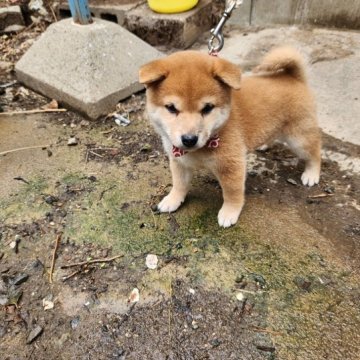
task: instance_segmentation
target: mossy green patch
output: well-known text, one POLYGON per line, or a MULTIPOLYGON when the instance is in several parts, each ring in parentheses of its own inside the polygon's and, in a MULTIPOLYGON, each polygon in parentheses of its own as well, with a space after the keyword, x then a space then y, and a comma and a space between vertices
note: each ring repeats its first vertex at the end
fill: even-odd
POLYGON ((48 184, 46 179, 42 177, 36 177, 23 184, 23 186, 21 190, 5 201, 0 202, 0 222, 7 224, 14 222, 27 221, 37 219, 43 215, 47 208, 46 204, 43 203, 42 195, 48 187, 48 184))

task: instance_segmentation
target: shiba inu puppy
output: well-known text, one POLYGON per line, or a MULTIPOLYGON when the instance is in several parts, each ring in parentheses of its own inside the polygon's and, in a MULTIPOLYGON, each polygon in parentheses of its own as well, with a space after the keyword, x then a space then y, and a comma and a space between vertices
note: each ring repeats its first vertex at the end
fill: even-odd
POLYGON ((224 202, 218 214, 218 224, 224 228, 236 224, 244 204, 244 192, 246 173, 246 154, 262 145, 277 139, 285 141, 298 157, 305 160, 305 169, 301 177, 303 185, 312 186, 319 183, 321 156, 320 158, 321 139, 317 122, 315 105, 312 94, 307 85, 302 58, 293 48, 278 48, 267 54, 261 64, 253 70, 254 75, 242 78, 239 67, 223 59, 194 51, 183 51, 149 63, 140 68, 139 79, 147 88, 147 112, 151 122, 161 137, 164 148, 169 157, 173 186, 171 191, 158 205, 159 212, 172 212, 178 209, 185 199, 190 187, 193 171, 199 168, 206 168, 213 173, 221 185, 224 202))

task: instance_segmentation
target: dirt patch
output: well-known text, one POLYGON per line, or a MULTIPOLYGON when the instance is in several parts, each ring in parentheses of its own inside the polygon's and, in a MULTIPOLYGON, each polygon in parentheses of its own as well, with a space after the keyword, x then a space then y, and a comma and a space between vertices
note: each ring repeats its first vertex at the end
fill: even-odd
POLYGON ((162 147, 160 138, 153 133, 139 132, 112 131, 112 139, 116 140, 120 146, 111 148, 104 147, 98 144, 87 144, 86 157, 89 161, 105 161, 119 163, 124 160, 124 157, 131 159, 135 163, 145 162, 151 159, 159 158, 162 147))
MULTIPOLYGON (((127 127, 118 127, 112 114, 93 124, 72 112, 11 117, 3 116, 0 120, 0 151, 17 150, 0 157, 0 303, 0 352, 5 359, 171 359, 358 359, 359 350, 359 263, 360 257, 359 220, 359 175, 350 167, 324 157, 320 184, 310 189, 299 184, 303 166, 285 146, 278 144, 267 151, 249 155, 246 205, 237 226, 225 230, 217 227, 216 216, 221 204, 221 188, 211 175, 199 173, 184 205, 175 214, 156 214, 151 209, 169 190, 171 181, 167 161, 158 138, 144 117, 144 94, 139 94, 118 105, 116 112, 131 120, 127 127), (156 254, 160 262, 155 270, 148 269, 144 261, 148 254, 156 254), (56 251, 52 284, 50 276, 56 239, 61 232, 62 238, 56 251), (139 290, 140 298, 135 304, 127 300, 135 287, 139 290), (47 147, 21 151, 15 149, 47 143, 47 147), (69 137, 76 137, 77 145, 67 146, 69 137)), ((0 98, 4 111, 39 108, 50 101, 13 83, 0 98)), ((360 156, 358 147, 324 135, 324 150, 350 162, 360 156)), ((0 80, 7 83, 14 80, 14 74, 10 71, 0 80)), ((12 62, 20 53, 8 53, 12 62)), ((16 38, 9 38, 10 43, 18 47, 16 38)))

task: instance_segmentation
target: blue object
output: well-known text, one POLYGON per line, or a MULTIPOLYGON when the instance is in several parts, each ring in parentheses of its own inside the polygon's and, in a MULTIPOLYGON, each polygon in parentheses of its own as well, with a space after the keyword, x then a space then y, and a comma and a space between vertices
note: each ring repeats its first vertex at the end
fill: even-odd
POLYGON ((87 0, 68 0, 70 9, 74 22, 83 25, 91 24, 93 22, 89 8, 87 0))

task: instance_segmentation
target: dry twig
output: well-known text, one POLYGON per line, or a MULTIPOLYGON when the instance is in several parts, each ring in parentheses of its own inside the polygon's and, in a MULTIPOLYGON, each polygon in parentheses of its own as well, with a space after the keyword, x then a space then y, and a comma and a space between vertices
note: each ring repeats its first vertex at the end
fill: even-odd
POLYGON ((104 156, 97 153, 91 150, 89 150, 87 151, 95 156, 102 158, 104 158, 104 156))
POLYGON ((313 199, 320 198, 330 197, 334 195, 335 194, 329 193, 321 193, 323 194, 313 195, 309 195, 307 198, 313 199))
POLYGON ((65 265, 61 266, 61 270, 62 269, 79 266, 86 266, 90 264, 110 262, 125 255, 121 254, 110 258, 96 259, 86 261, 70 264, 65 265))
POLYGON ((38 109, 28 110, 18 111, 2 112, 0 115, 9 115, 7 116, 15 115, 19 115, 42 113, 61 112, 66 112, 67 110, 68 109, 61 108, 59 109, 38 109))
POLYGON ((52 283, 52 277, 55 265, 56 255, 56 253, 60 243, 62 235, 62 233, 59 233, 56 238, 55 247, 53 252, 51 266, 49 276, 49 282, 52 283))
POLYGON ((18 148, 10 150, 4 151, 5 152, 0 152, 0 156, 3 155, 5 155, 9 153, 20 151, 33 149, 40 148, 45 149, 51 145, 37 145, 39 146, 34 146, 18 148))
POLYGON ((81 268, 80 270, 77 270, 68 275, 63 277, 62 280, 64 282, 76 275, 81 272, 81 268))
POLYGON ((261 328, 256 326, 252 326, 252 329, 256 332, 264 333, 268 333, 272 335, 278 336, 283 335, 280 332, 271 330, 266 328, 261 328))
POLYGON ((99 201, 103 199, 103 197, 106 192, 111 190, 115 188, 116 186, 117 185, 112 185, 112 186, 108 188, 103 190, 100 194, 99 199, 99 201))

